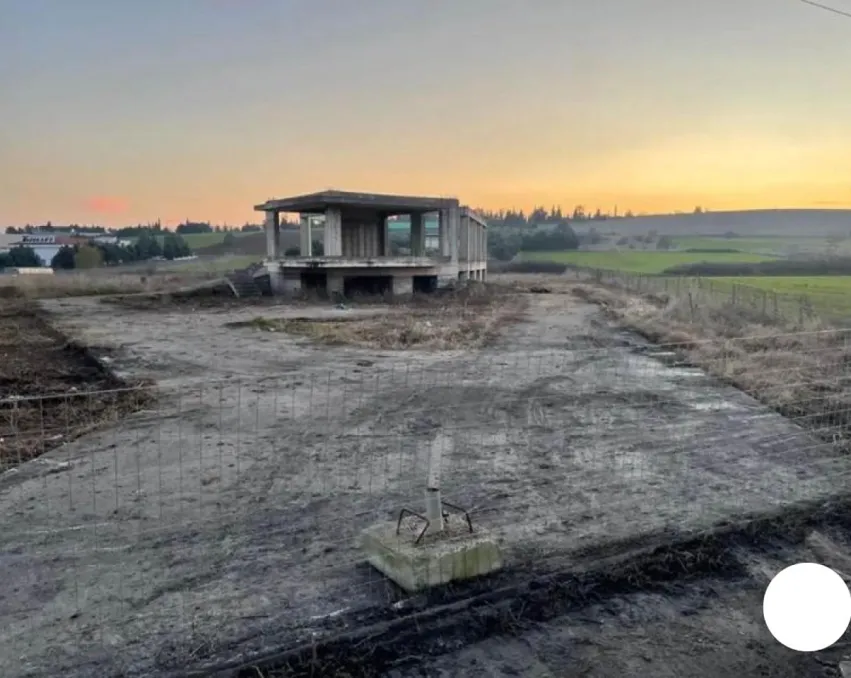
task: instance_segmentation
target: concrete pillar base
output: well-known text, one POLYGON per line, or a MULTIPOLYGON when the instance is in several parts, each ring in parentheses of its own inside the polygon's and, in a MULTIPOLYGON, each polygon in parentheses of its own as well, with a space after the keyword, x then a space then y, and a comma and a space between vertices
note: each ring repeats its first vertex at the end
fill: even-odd
POLYGON ((286 293, 284 282, 284 278, 281 272, 269 268, 269 280, 271 293, 275 296, 282 295, 286 293))
POLYGON ((270 290, 273 295, 291 295, 301 293, 301 281, 300 276, 286 275, 282 272, 280 267, 274 264, 267 264, 266 269, 269 275, 270 290))
POLYGON ((283 283, 284 293, 286 294, 293 295, 300 294, 302 290, 301 278, 298 276, 296 277, 283 277, 283 283))
POLYGON ((344 282, 344 277, 341 275, 328 274, 326 280, 326 289, 329 294, 336 294, 343 295, 345 287, 344 282))
POLYGON ((365 530, 361 536, 361 543, 370 564, 409 593, 459 580, 481 576, 500 570, 503 564, 503 558, 496 539, 480 528, 473 533, 469 532, 465 521, 457 516, 450 516, 443 531, 427 533, 419 544, 414 543, 423 525, 418 524, 413 526, 403 523, 400 534, 396 535, 396 522, 380 523, 365 530))
POLYGON ((394 276, 392 282, 392 292, 394 296, 404 296, 413 294, 413 278, 409 276, 394 276))

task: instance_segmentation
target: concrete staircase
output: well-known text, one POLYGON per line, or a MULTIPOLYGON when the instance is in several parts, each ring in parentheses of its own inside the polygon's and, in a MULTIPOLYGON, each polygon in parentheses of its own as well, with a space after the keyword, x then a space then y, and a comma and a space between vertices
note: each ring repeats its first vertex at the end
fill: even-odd
POLYGON ((247 270, 240 270, 227 274, 225 277, 231 285, 237 297, 242 298, 256 298, 262 296, 262 290, 251 273, 247 270))

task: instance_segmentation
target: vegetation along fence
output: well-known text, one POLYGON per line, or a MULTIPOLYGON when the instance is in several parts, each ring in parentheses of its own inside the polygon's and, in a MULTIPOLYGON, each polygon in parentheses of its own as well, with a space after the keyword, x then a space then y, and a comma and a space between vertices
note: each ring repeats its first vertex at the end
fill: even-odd
POLYGON ((691 299, 694 304, 700 302, 733 308, 762 320, 770 320, 783 325, 805 327, 820 321, 836 326, 843 326, 851 322, 851 294, 813 292, 800 294, 788 293, 736 282, 731 279, 649 275, 613 270, 606 270, 571 266, 567 268, 568 274, 638 294, 646 294, 670 298, 691 299))

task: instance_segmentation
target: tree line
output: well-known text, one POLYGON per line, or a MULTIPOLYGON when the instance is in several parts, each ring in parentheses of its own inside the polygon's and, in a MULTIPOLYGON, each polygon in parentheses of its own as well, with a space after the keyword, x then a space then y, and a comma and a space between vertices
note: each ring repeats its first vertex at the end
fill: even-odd
MULTIPOLYGON (((484 217, 492 227, 527 228, 533 228, 539 226, 554 226, 574 222, 597 221, 603 221, 617 217, 604 212, 598 208, 594 212, 586 211, 585 207, 577 204, 571 212, 563 211, 560 206, 553 206, 547 209, 542 206, 535 207, 528 214, 523 210, 508 209, 495 211, 483 209, 475 210, 484 217)), ((633 217, 632 211, 628 211, 623 215, 624 219, 633 217)))
MULTIPOLYGON (((192 250, 181 235, 166 230, 162 236, 162 242, 155 231, 143 231, 135 242, 126 246, 117 244, 92 241, 85 244, 61 247, 51 260, 50 265, 55 270, 87 269, 162 258, 170 260, 191 256, 192 250)), ((0 254, 0 269, 19 267, 42 267, 42 262, 32 247, 24 246, 15 246, 6 253, 0 254)))
MULTIPOLYGON (((147 224, 139 224, 112 230, 102 226, 73 224, 65 226, 55 226, 49 221, 42 225, 9 226, 4 229, 7 234, 34 234, 65 233, 70 234, 81 232, 95 234, 108 234, 123 238, 137 237, 144 232, 153 232, 159 234, 172 232, 163 227, 160 221, 147 224)), ((200 233, 214 233, 258 232, 263 230, 262 225, 246 223, 241 226, 217 225, 212 225, 208 223, 186 221, 175 228, 174 232, 181 235, 200 233)))
POLYGON ((556 251, 577 250, 580 245, 580 239, 568 223, 563 222, 551 228, 537 228, 530 230, 522 231, 518 229, 488 229, 488 251, 490 257, 500 261, 510 261, 521 251, 556 251))

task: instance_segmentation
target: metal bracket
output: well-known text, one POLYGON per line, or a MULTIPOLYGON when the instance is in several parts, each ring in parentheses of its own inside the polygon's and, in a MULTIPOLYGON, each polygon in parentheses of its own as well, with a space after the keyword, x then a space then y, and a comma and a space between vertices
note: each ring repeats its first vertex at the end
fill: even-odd
POLYGON ((397 523, 396 534, 400 535, 402 521, 405 515, 410 515, 418 518, 424 521, 425 525, 415 541, 415 545, 418 545, 426 533, 431 523, 425 516, 407 508, 402 508, 400 511, 397 523))
POLYGON ((472 523, 471 518, 467 510, 461 507, 446 501, 442 501, 442 507, 448 507, 459 513, 463 515, 467 523, 471 535, 474 531, 472 523))
MULTIPOLYGON (((423 528, 415 540, 414 544, 419 545, 431 525, 431 523, 427 517, 419 513, 407 508, 401 508, 397 523, 396 534, 400 535, 402 522, 405 516, 408 515, 418 518, 425 523, 423 528)), ((470 533, 474 532, 471 518, 467 510, 450 502, 442 501, 441 503, 442 509, 447 507, 464 516, 470 533)), ((448 512, 443 512, 444 517, 448 517, 448 512)))

